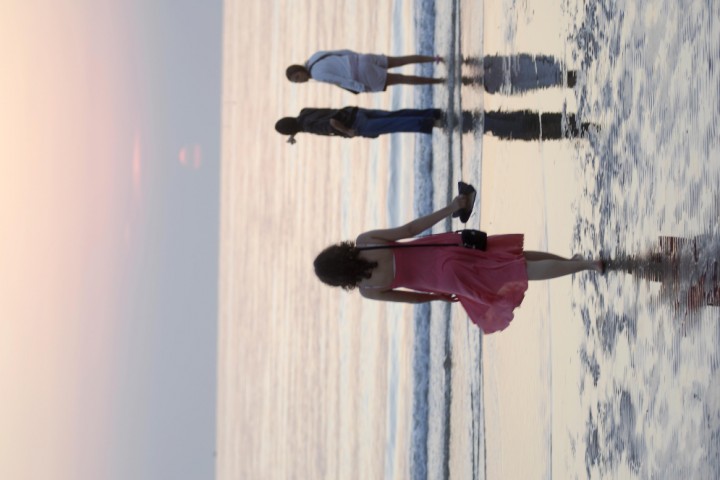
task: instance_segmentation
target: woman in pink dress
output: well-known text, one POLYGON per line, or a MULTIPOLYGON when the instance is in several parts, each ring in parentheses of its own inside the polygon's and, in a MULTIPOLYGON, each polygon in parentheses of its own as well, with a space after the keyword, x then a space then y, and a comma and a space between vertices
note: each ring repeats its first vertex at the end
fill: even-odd
POLYGON ((328 247, 316 257, 314 264, 316 275, 326 284, 349 290, 358 287, 363 297, 378 300, 413 303, 420 303, 432 301, 460 302, 472 321, 487 334, 502 330, 508 326, 513 317, 513 310, 522 303, 529 280, 546 280, 586 270, 604 273, 604 262, 587 260, 576 257, 569 259, 543 252, 523 251, 523 234, 496 235, 487 237, 487 250, 477 250, 460 246, 458 234, 452 232, 421 237, 408 242, 398 242, 416 236, 457 211, 471 207, 472 203, 467 195, 458 195, 448 206, 396 228, 372 230, 360 234, 354 243, 349 241, 328 247), (398 247, 404 245, 443 244, 452 243, 456 246, 398 247), (380 246, 387 248, 365 249, 380 246))

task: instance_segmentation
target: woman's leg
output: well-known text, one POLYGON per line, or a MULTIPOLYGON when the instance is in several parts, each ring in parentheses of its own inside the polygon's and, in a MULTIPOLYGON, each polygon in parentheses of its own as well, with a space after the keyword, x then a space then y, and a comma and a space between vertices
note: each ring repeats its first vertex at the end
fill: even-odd
POLYGON ((570 259, 553 254, 547 252, 531 251, 525 250, 524 253, 525 258, 530 261, 545 260, 562 260, 564 261, 577 260, 581 258, 575 258, 570 259))
POLYGON ((559 277, 587 270, 592 270, 601 273, 604 271, 604 266, 603 261, 560 259, 560 260, 552 258, 544 259, 532 259, 533 255, 542 252, 531 252, 530 258, 527 255, 526 251, 526 264, 528 280, 545 280, 559 277))
POLYGON ((436 61, 438 57, 419 55, 410 55, 408 56, 393 57, 387 56, 387 68, 393 68, 410 64, 421 63, 427 63, 436 61))
POLYGON ((400 84, 418 85, 429 84, 435 84, 444 83, 445 79, 438 78, 424 77, 413 76, 397 74, 392 74, 388 73, 387 78, 386 85, 389 86, 400 84))

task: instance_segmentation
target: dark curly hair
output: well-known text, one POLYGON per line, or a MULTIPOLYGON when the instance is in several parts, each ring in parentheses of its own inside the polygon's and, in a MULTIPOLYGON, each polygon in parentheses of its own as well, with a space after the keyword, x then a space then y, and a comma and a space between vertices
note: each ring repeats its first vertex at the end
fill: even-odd
POLYGON ((297 72, 301 71, 305 72, 310 77, 310 73, 305 66, 296 64, 294 64, 289 66, 286 69, 286 75, 287 79, 292 81, 292 75, 297 72))
POLYGON ((337 286, 347 290, 351 290, 355 288, 362 279, 370 278, 372 270, 378 265, 377 262, 369 262, 359 257, 360 250, 356 248, 354 242, 349 241, 345 241, 338 244, 330 246, 323 250, 316 258, 314 262, 315 273, 321 281, 331 286, 337 286))
POLYGON ((283 135, 295 135, 301 131, 300 125, 295 117, 284 117, 277 121, 275 125, 275 128, 277 132, 283 135))

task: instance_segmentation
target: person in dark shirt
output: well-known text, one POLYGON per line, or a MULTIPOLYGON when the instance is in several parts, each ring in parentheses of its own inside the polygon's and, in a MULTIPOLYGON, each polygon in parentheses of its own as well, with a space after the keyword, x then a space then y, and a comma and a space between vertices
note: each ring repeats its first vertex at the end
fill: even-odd
POLYGON ((290 136, 288 143, 295 143, 294 136, 302 132, 328 136, 338 136, 347 138, 358 137, 375 138, 382 134, 406 132, 431 134, 433 127, 440 126, 442 122, 442 111, 438 109, 406 109, 394 111, 367 109, 356 107, 346 107, 341 109, 317 108, 304 108, 297 117, 284 117, 276 122, 275 128, 278 133, 290 136))

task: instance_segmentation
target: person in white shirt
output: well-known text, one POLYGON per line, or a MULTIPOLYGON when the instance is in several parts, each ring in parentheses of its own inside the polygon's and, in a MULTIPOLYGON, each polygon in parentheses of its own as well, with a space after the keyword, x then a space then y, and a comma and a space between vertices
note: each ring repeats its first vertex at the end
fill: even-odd
POLYGON ((311 78, 318 81, 334 84, 354 93, 384 91, 387 86, 402 84, 418 85, 443 83, 445 79, 388 73, 388 69, 416 63, 443 62, 442 57, 436 56, 413 55, 397 57, 371 54, 361 54, 348 50, 337 50, 333 51, 320 51, 311 56, 304 65, 291 65, 286 70, 286 76, 292 83, 305 83, 311 78))

